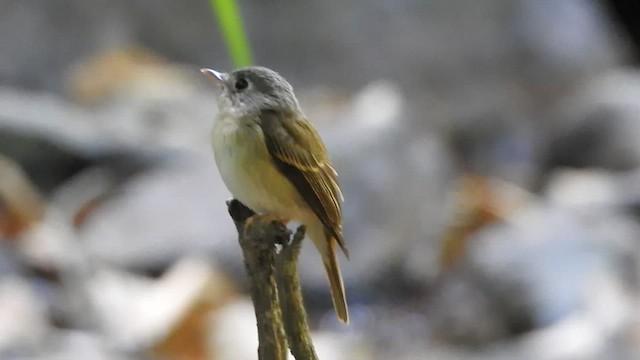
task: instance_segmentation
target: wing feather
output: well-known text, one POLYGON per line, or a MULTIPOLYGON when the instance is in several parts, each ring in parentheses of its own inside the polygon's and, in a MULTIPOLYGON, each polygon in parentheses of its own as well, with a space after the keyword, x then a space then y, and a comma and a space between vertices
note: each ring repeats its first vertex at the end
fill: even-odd
POLYGON ((260 125, 263 131, 268 151, 278 168, 295 187, 326 228, 328 234, 335 238, 345 253, 349 254, 342 238, 342 209, 341 204, 343 197, 337 181, 337 173, 330 163, 326 149, 320 137, 314 128, 306 120, 291 114, 283 114, 269 109, 260 113, 260 125))

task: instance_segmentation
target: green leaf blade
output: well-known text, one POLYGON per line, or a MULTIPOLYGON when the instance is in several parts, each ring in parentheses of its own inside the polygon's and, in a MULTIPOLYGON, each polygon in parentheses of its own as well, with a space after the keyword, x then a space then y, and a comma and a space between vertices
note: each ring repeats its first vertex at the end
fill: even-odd
POLYGON ((242 18, 236 0, 209 0, 210 5, 218 21, 230 55, 233 63, 236 68, 249 66, 253 63, 251 50, 245 33, 242 18))

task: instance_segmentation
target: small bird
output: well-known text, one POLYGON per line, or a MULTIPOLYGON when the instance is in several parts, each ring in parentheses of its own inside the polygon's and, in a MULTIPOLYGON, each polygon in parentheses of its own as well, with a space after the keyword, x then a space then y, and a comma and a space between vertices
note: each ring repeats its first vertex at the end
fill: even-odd
POLYGON ((218 86, 218 114, 213 127, 212 140, 215 160, 220 174, 226 186, 233 196, 257 213, 271 215, 286 223, 293 220, 306 226, 307 234, 321 255, 330 285, 333 303, 338 319, 347 324, 349 320, 343 282, 336 255, 336 246, 340 247, 348 259, 348 252, 342 234, 342 206, 343 198, 337 179, 337 173, 332 166, 324 144, 319 135, 302 111, 291 85, 279 73, 264 67, 251 67, 224 73, 209 69, 201 69, 202 73, 211 78, 218 86))

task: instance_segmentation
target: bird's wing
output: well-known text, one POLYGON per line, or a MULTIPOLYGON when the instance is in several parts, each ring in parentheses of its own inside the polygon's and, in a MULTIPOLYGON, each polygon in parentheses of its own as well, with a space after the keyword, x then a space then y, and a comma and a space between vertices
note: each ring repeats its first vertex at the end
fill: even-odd
POLYGON ((341 203, 343 199, 337 180, 337 174, 330 163, 326 149, 320 137, 317 132, 306 119, 290 114, 268 110, 260 113, 260 125, 263 131, 267 148, 274 162, 283 175, 291 182, 327 229, 330 235, 336 239, 344 252, 348 255, 347 249, 343 242, 342 235, 342 212, 341 203))

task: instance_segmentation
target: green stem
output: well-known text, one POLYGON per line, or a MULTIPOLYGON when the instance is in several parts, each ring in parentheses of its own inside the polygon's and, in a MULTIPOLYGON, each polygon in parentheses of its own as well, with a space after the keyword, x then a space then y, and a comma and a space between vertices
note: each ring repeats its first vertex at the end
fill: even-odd
POLYGON ((251 51, 244 30, 243 22, 240 13, 236 0, 209 0, 211 8, 213 9, 228 48, 233 63, 236 68, 248 66, 253 63, 251 51))

